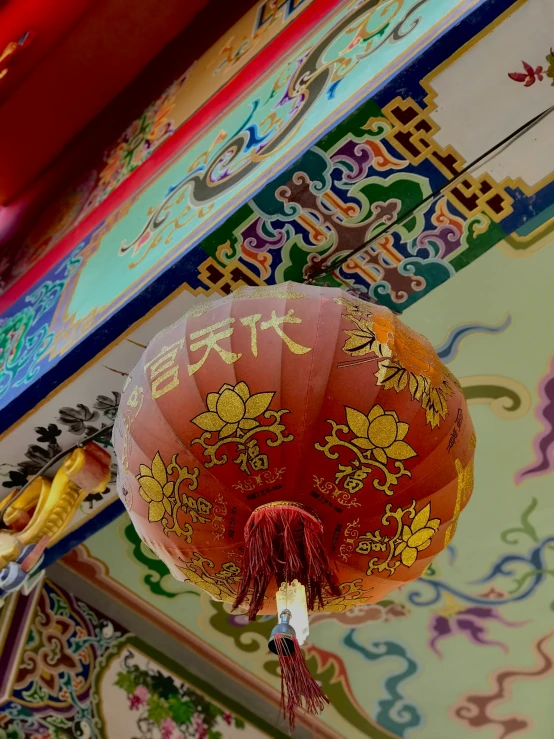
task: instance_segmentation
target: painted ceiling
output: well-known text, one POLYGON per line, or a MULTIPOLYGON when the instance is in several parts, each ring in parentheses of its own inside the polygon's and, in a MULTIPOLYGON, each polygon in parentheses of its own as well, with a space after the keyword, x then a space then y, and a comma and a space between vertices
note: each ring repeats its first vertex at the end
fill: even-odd
MULTIPOLYGON (((476 489, 453 541, 421 579, 394 593, 390 600, 344 612, 313 615, 307 652, 308 664, 332 701, 313 729, 320 736, 439 739, 465 737, 550 739, 554 725, 553 530, 551 483, 554 435, 554 346, 550 278, 554 269, 554 176, 551 159, 552 117, 537 118, 554 104, 554 8, 548 0, 443 3, 407 0, 382 4, 379 17, 369 3, 344 3, 331 18, 313 26, 313 40, 290 45, 285 60, 268 67, 260 87, 244 89, 244 109, 223 112, 205 138, 161 143, 157 156, 142 164, 136 192, 118 183, 76 234, 69 230, 49 254, 49 268, 3 302, 0 394, 5 428, 18 419, 1 440, 3 489, 15 488, 61 448, 114 418, 123 381, 152 335, 197 303, 240 287, 314 278, 359 292, 400 312, 411 327, 427 336, 463 386, 477 434, 476 489), (293 98, 279 76, 304 67, 318 41, 325 46, 316 68, 330 71, 312 111, 302 114, 303 95, 293 98), (296 117, 280 157, 264 149, 296 117), (239 159, 225 155, 237 129, 244 145, 239 159), (489 150, 534 119, 534 126, 488 155, 489 150), (214 173, 212 196, 202 200, 208 172, 214 173), (264 163, 253 167, 251 149, 264 163)), ((138 539, 111 487, 105 495, 90 496, 78 513, 65 540, 47 555, 47 564, 87 539, 63 558, 64 566, 115 600, 130 604, 176 637, 193 641, 206 658, 228 666, 229 674, 277 695, 276 662, 265 649, 272 618, 249 623, 191 585, 176 582, 157 558, 138 539)))
POLYGON ((548 209, 554 187, 548 161, 541 153, 547 142, 551 119, 545 118, 490 157, 486 152, 549 108, 552 95, 547 70, 532 87, 510 77, 521 65, 510 42, 514 26, 527 27, 516 53, 520 56, 550 58, 549 26, 528 5, 552 16, 553 6, 543 0, 485 2, 462 23, 449 27, 475 3, 450 3, 422 0, 386 4, 377 13, 374 0, 341 7, 323 20, 313 13, 314 3, 295 20, 311 23, 312 41, 293 44, 285 32, 264 50, 265 78, 245 88, 235 109, 225 108, 222 96, 210 98, 218 119, 209 130, 201 127, 205 108, 192 117, 37 264, 32 265, 0 299, 3 379, 0 383, 1 428, 8 427, 175 290, 187 285, 192 293, 224 292, 242 280, 250 284, 309 278, 328 271, 330 281, 358 290, 401 312, 511 233, 540 227, 551 218, 548 209), (468 137, 462 100, 449 80, 472 77, 474 63, 481 71, 474 102, 482 108, 483 134, 468 137), (483 63, 489 49, 494 49, 495 65, 483 63), (275 58, 275 49, 285 45, 289 56, 275 58), (359 250, 369 237, 373 244, 359 250))
POLYGON ((5 739, 112 739, 153 739, 261 739, 268 736, 285 737, 260 717, 225 697, 216 689, 164 655, 94 607, 76 598, 51 582, 44 581, 28 596, 19 596, 12 609, 4 609, 0 615, 0 647, 16 635, 23 640, 21 662, 10 663, 0 652, 0 738, 5 739))
POLYGON ((35 179, 73 137, 116 95, 127 86, 146 64, 180 31, 191 21, 208 0, 190 0, 184 4, 175 0, 166 1, 162 9, 147 0, 135 4, 126 0, 107 0, 100 4, 85 0, 10 0, 0 11, 0 99, 2 106, 0 121, 0 205, 8 203, 35 179))
MULTIPOLYGON (((429 337, 441 357, 460 380, 468 399, 478 439, 474 495, 460 522, 453 543, 439 555, 424 577, 394 593, 388 601, 347 611, 312 615, 307 657, 309 665, 331 699, 320 720, 343 737, 462 739, 471 734, 489 739, 518 736, 548 739, 554 722, 551 694, 554 687, 553 569, 554 565, 554 503, 552 499, 554 328, 544 304, 550 300, 550 276, 554 268, 554 237, 546 237, 534 252, 523 257, 505 240, 461 273, 403 313, 408 325, 429 337)), ((278 689, 274 658, 266 650, 266 640, 275 620, 264 616, 252 624, 192 586, 175 581, 162 563, 140 541, 125 514, 97 533, 64 559, 66 565, 124 602, 168 617, 171 628, 182 629, 237 663, 255 678, 278 689)))

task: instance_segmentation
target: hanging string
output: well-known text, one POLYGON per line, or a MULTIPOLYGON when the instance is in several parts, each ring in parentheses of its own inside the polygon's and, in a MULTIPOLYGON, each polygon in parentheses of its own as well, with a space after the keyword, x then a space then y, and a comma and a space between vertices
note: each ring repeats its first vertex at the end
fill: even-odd
MULTIPOLYGON (((317 271, 303 282, 310 285, 317 279, 334 272, 345 263, 362 251, 370 247, 384 236, 394 231, 409 220, 424 206, 437 201, 441 197, 457 185, 467 175, 496 158, 510 147, 520 138, 535 127, 554 111, 554 104, 527 122, 465 166, 456 177, 433 191, 428 195, 405 212, 400 219, 385 227, 345 255, 339 258, 331 264, 317 271)), ((368 299, 362 292, 358 291, 358 296, 368 299)))

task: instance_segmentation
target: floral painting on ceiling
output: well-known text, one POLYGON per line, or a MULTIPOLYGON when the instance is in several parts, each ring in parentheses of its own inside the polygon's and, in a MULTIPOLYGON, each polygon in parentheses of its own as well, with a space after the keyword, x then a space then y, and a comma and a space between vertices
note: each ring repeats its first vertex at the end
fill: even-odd
MULTIPOLYGON (((183 670, 152 650, 120 626, 91 607, 70 595, 48 580, 24 601, 23 595, 12 616, 13 637, 22 629, 26 630, 26 642, 20 658, 15 664, 3 660, 0 678, 0 739, 172 739, 261 739, 268 736, 282 737, 279 731, 271 730, 269 734, 244 719, 251 714, 234 704, 230 707, 211 698, 183 676, 183 670)), ((7 657, 9 637, 2 656, 7 657)), ((10 626, 3 620, 1 631, 10 626)))

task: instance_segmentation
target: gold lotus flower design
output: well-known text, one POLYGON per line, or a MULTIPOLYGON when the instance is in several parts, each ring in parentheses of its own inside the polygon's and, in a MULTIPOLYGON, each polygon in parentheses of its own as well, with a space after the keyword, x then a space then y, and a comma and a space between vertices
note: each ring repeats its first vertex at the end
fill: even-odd
POLYGON ((240 579, 241 569, 233 562, 227 562, 221 565, 220 569, 216 573, 214 562, 195 551, 193 558, 178 568, 193 584, 207 592, 218 600, 233 603, 236 596, 236 592, 240 579))
POLYGON ((351 442, 361 449, 368 451, 380 464, 386 464, 388 459, 397 460, 405 460, 417 455, 416 451, 404 440, 409 428, 409 424, 400 421, 396 412, 391 410, 386 411, 379 405, 375 405, 370 411, 367 416, 355 409, 349 407, 345 407, 347 423, 350 429, 357 437, 351 442))
POLYGON ((379 384, 386 389, 393 389, 397 392, 401 392, 407 386, 413 399, 419 401, 420 405, 426 412, 426 420, 433 427, 437 426, 441 419, 446 417, 448 410, 447 400, 453 391, 446 378, 446 373, 438 386, 433 385, 427 377, 421 374, 417 375, 411 372, 397 359, 387 358, 380 363, 379 368, 375 375, 379 384))
POLYGON ((419 552, 430 546, 432 537, 439 528, 440 522, 439 518, 429 519, 430 513, 430 502, 413 519, 411 526, 404 524, 402 530, 402 539, 397 545, 394 552, 394 556, 400 555, 402 564, 408 567, 412 566, 416 560, 419 552))
POLYGON ((177 462, 177 454, 174 455, 170 463, 167 467, 158 451, 153 458, 151 467, 141 463, 139 470, 140 474, 136 476, 139 484, 139 494, 148 504, 148 518, 151 523, 162 521, 163 530, 166 535, 172 532, 178 536, 182 536, 190 543, 193 531, 191 524, 186 520, 187 516, 194 523, 206 524, 210 519, 209 515, 213 505, 203 497, 196 498, 181 489, 183 482, 190 491, 194 491, 198 486, 199 469, 195 468, 191 471, 186 467, 181 467, 177 462), (170 480, 168 474, 177 474, 176 480, 170 480))
POLYGON ((457 381, 442 363, 427 340, 398 321, 383 309, 376 306, 361 306, 347 299, 336 299, 346 307, 345 318, 355 326, 355 330, 346 330, 347 339, 342 350, 348 355, 356 358, 374 354, 377 362, 376 383, 387 389, 393 389, 398 393, 407 388, 414 400, 418 401, 426 413, 426 420, 434 429, 448 413, 447 399, 453 394, 452 384, 458 385, 457 381))
POLYGON ((225 383, 218 392, 208 393, 206 400, 208 411, 193 418, 192 422, 204 431, 218 432, 220 439, 233 435, 240 430, 247 431, 260 425, 257 418, 267 410, 274 396, 274 392, 264 392, 251 395, 248 385, 244 382, 240 382, 234 386, 225 383))
POLYGON ((348 337, 344 345, 343 351, 348 354, 356 357, 365 355, 369 353, 375 354, 378 357, 386 357, 391 355, 391 351, 387 345, 380 342, 373 330, 373 321, 369 318, 363 315, 350 314, 348 317, 356 326, 356 330, 345 330, 348 337))
POLYGON ((140 466, 140 476, 137 477, 140 486, 139 491, 141 496, 148 504, 148 513, 150 522, 155 522, 159 521, 164 517, 165 513, 171 514, 172 508, 170 499, 173 494, 174 482, 168 480, 167 471, 165 465, 158 451, 153 459, 151 469, 142 463, 140 466))

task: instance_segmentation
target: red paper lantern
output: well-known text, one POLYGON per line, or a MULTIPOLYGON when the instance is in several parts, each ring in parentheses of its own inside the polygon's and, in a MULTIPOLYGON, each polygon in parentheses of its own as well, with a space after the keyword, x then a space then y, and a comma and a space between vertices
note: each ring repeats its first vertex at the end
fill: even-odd
MULTIPOLYGON (((309 609, 337 611, 382 600, 390 591, 420 576, 453 536, 459 515, 472 493, 475 434, 462 392, 453 375, 444 367, 428 341, 403 325, 388 309, 363 302, 339 290, 287 283, 265 288, 245 288, 225 298, 199 306, 154 338, 128 379, 113 435, 119 462, 119 493, 140 536, 163 560, 178 579, 192 581, 218 599, 248 606, 251 619, 258 613, 276 613, 275 594, 281 583, 297 580, 305 586, 309 609)), ((294 684, 301 670, 297 665, 289 677, 287 711, 291 717, 302 693, 310 710, 321 708, 321 694, 304 684, 294 684)), ((275 642, 284 656, 279 633, 275 642)))

